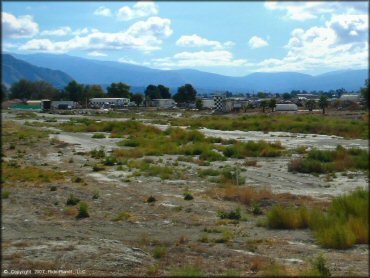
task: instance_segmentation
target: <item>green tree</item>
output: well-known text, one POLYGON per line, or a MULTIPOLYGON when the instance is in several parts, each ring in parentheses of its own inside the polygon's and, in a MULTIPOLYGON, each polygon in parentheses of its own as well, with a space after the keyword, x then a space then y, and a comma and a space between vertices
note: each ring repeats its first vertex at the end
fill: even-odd
POLYGON ((177 103, 184 104, 184 103, 188 104, 195 101, 197 92, 193 87, 191 84, 186 84, 183 86, 179 87, 177 92, 173 97, 173 98, 177 103))
POLYGON ((141 94, 134 94, 132 97, 132 102, 133 100, 136 104, 138 108, 139 106, 143 101, 143 95, 141 94))
POLYGON ((158 85, 157 88, 160 93, 160 98, 163 99, 169 99, 171 98, 171 94, 169 88, 162 85, 158 85))
POLYGON ((92 85, 86 85, 84 89, 84 94, 87 99, 96 98, 103 98, 105 95, 104 91, 100 85, 94 84, 92 85))
POLYGON ((161 97, 161 93, 157 86, 151 84, 146 87, 148 88, 146 88, 144 93, 146 97, 150 98, 150 100, 155 99, 160 99, 161 97))
POLYGON ((368 109, 369 103, 369 83, 367 78, 365 82, 365 87, 361 88, 360 93, 362 97, 364 100, 366 108, 368 109))
POLYGON ((15 99, 13 98, 26 99, 47 99, 54 100, 60 98, 60 92, 54 87, 50 84, 44 81, 37 81, 33 82, 28 80, 20 80, 17 82, 13 83, 10 89, 11 93, 9 98, 15 99))
POLYGON ((118 83, 112 83, 107 89, 107 97, 116 98, 130 98, 131 100, 132 95, 130 91, 130 86, 127 85, 127 84, 120 82, 118 83))
POLYGON ((276 106, 277 101, 275 101, 277 100, 273 98, 269 100, 268 105, 271 110, 271 112, 273 112, 276 106))
POLYGON ((64 89, 64 94, 66 97, 67 95, 69 100, 77 102, 82 102, 84 99, 84 94, 83 96, 84 90, 84 85, 82 84, 77 83, 75 80, 73 80, 68 83, 68 84, 64 89))
POLYGON ((10 98, 13 99, 30 99, 34 89, 33 86, 33 82, 30 82, 32 81, 22 79, 17 82, 13 83, 10 89, 11 95, 10 93, 10 98))
POLYGON ((305 106, 311 113, 316 106, 316 102, 315 101, 311 99, 312 100, 308 100, 305 104, 305 106))
POLYGON ((321 96, 320 97, 319 102, 319 106, 322 110, 323 112, 321 113, 325 114, 325 110, 328 106, 329 104, 327 96, 323 95, 321 96))
POLYGON ((283 99, 286 100, 292 99, 290 98, 292 97, 291 94, 287 93, 286 93, 283 94, 283 99))
POLYGON ((268 107, 268 101, 267 100, 263 100, 262 102, 261 100, 260 106, 261 106, 263 110, 263 114, 265 112, 265 108, 268 107))
POLYGON ((197 100, 196 98, 196 103, 195 104, 197 109, 201 110, 203 107, 203 100, 199 98, 197 100))
POLYGON ((1 85, 1 101, 7 100, 8 99, 9 91, 7 87, 3 82, 1 85))
POLYGON ((267 96, 268 95, 264 92, 258 92, 257 95, 258 98, 266 98, 267 96))

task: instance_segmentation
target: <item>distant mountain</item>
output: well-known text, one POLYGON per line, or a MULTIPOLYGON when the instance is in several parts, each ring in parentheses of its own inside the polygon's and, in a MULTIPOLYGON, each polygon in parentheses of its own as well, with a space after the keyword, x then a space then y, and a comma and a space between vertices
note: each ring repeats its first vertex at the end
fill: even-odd
POLYGON ((8 86, 21 79, 25 79, 33 81, 38 81, 40 80, 45 81, 53 85, 58 88, 62 88, 72 80, 72 77, 63 72, 59 70, 52 70, 47 68, 35 66, 31 64, 21 60, 17 59, 12 56, 8 54, 2 54, 2 81, 8 86))
POLYGON ((350 70, 331 72, 316 76, 293 72, 264 73, 260 72, 255 73, 242 77, 233 77, 210 73, 191 69, 171 70, 160 70, 131 64, 108 61, 101 61, 77 57, 61 54, 31 54, 27 55, 17 54, 11 54, 16 57, 35 65, 65 72, 77 81, 81 83, 90 84, 99 84, 106 86, 113 82, 125 82, 139 92, 143 91, 148 84, 162 84, 171 88, 172 92, 176 91, 176 88, 187 83, 191 84, 200 92, 228 91, 235 92, 256 92, 261 91, 280 92, 289 92, 292 90, 326 90, 343 88, 350 91, 357 90, 364 85, 364 81, 368 78, 368 70, 350 70))

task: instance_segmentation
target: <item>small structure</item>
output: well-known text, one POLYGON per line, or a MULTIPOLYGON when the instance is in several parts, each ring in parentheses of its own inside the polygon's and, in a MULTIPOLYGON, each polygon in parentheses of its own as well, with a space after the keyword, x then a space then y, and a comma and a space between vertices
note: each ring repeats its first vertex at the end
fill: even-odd
POLYGON ((281 104, 276 104, 275 111, 296 111, 298 110, 298 106, 296 104, 292 103, 279 103, 281 104))
POLYGON ((208 109, 213 109, 215 107, 215 103, 214 99, 203 98, 202 101, 203 108, 208 109))
POLYGON ((342 96, 341 94, 340 101, 351 101, 355 102, 359 101, 359 94, 343 94, 342 96))
POLYGON ((172 108, 176 106, 176 102, 172 99, 152 99, 151 101, 151 105, 152 107, 163 108, 172 108))
POLYGON ((127 106, 130 101, 129 98, 91 98, 90 101, 91 106, 95 108, 110 108, 123 107, 127 106))
POLYGON ((52 101, 51 104, 51 108, 54 109, 71 109, 76 108, 76 102, 72 101, 52 101))

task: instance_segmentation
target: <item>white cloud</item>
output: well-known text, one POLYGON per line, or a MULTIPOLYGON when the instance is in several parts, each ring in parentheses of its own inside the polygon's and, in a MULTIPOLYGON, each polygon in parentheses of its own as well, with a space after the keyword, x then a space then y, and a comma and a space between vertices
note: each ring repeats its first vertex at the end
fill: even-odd
POLYGON ((183 67, 201 67, 224 66, 230 67, 237 66, 242 66, 247 64, 247 61, 243 59, 234 59, 233 55, 231 52, 224 50, 217 50, 213 51, 186 52, 178 53, 171 57, 160 58, 152 60, 152 65, 158 67, 162 68, 183 67))
POLYGON ((268 42, 257 36, 253 36, 249 41, 249 46, 253 49, 259 48, 263 47, 268 46, 268 42))
POLYGON ((22 50, 52 52, 67 52, 71 50, 111 50, 134 49, 146 52, 150 52, 161 48, 162 40, 170 36, 173 32, 170 26, 171 20, 158 17, 152 17, 144 21, 140 21, 133 24, 125 31, 114 33, 107 33, 92 29, 90 33, 85 36, 76 36, 69 40, 55 42, 48 39, 34 39, 27 42, 18 49, 22 50))
POLYGON ((71 33, 72 31, 70 27, 66 26, 56 29, 52 30, 46 30, 41 32, 40 35, 47 36, 65 36, 71 33))
POLYGON ((222 43, 218 41, 214 41, 203 38, 195 34, 191 35, 186 35, 182 36, 176 41, 176 45, 183 47, 202 47, 209 46, 216 50, 219 49, 223 49, 232 47, 234 44, 233 42, 229 41, 222 43))
POLYGON ((94 15, 106 16, 107 17, 112 16, 111 10, 108 8, 104 6, 101 6, 94 11, 94 15))
POLYGON ((117 18, 118 20, 127 21, 138 18, 143 17, 145 17, 158 14, 158 8, 154 2, 144 1, 143 2, 139 2, 135 4, 132 8, 125 6, 119 9, 117 13, 117 18))
POLYGON ((126 58, 122 57, 123 58, 119 58, 118 61, 118 62, 123 63, 133 64, 135 65, 139 65, 141 64, 131 59, 126 58))
POLYGON ((281 59, 267 59, 257 64, 258 71, 301 71, 314 70, 318 68, 332 69, 345 68, 366 68, 368 59, 368 21, 367 16, 355 15, 333 15, 325 24, 325 26, 315 26, 306 30, 299 28, 293 30, 290 39, 285 47, 288 51, 287 55, 281 59))
POLYGON ((83 28, 77 29, 76 30, 72 32, 72 34, 77 36, 82 35, 88 34, 90 32, 89 28, 85 28, 87 27, 83 28))
POLYGON ((264 5, 267 9, 275 11, 286 11, 285 18, 293 20, 302 21, 318 18, 320 15, 327 14, 343 14, 356 13, 367 14, 368 7, 367 3, 363 2, 329 2, 331 1, 323 2, 311 2, 307 1, 297 2, 285 2, 267 1, 264 5))
POLYGON ((16 17, 12 14, 4 12, 2 12, 2 28, 3 36, 6 38, 27 38, 35 36, 39 31, 38 25, 35 21, 34 23, 32 16, 28 15, 16 17))
POLYGON ((109 55, 106 54, 101 52, 95 51, 91 51, 93 52, 89 52, 87 55, 95 57, 105 57, 109 55))

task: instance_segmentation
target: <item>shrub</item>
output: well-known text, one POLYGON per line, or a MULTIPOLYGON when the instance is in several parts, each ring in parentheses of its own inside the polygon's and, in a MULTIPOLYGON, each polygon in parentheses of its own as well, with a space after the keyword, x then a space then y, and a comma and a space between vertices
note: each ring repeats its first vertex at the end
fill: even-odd
POLYGON ((309 276, 315 276, 330 277, 331 275, 329 268, 326 265, 326 261, 322 254, 317 257, 311 263, 311 268, 312 268, 311 272, 309 276))
POLYGON ((95 172, 101 171, 105 169, 102 165, 98 164, 96 164, 94 165, 92 170, 95 172))
POLYGON ((92 197, 92 199, 94 199, 95 200, 99 198, 99 192, 96 191, 96 193, 95 191, 92 197))
POLYGON ((147 203, 151 203, 156 202, 156 198, 152 196, 149 196, 146 201, 147 203))
POLYGON ((129 213, 125 211, 120 213, 112 219, 112 221, 116 221, 115 222, 123 220, 127 220, 131 217, 130 213, 129 213))
POLYGON ((57 186, 50 186, 50 191, 56 191, 57 190, 57 186))
POLYGON ((234 238, 234 233, 232 231, 226 230, 227 231, 223 231, 222 236, 222 237, 215 240, 216 243, 224 243, 228 242, 234 238))
POLYGON ((267 224, 269 228, 276 229, 300 229, 308 227, 308 213, 307 209, 303 207, 299 209, 290 208, 288 207, 284 207, 280 205, 274 205, 271 209, 267 214, 267 224))
POLYGON ((83 202, 81 202, 79 206, 78 214, 77 214, 76 218, 79 219, 85 218, 89 217, 88 208, 88 207, 87 203, 83 202))
POLYGON ((104 158, 105 156, 105 151, 103 149, 97 150, 95 149, 91 151, 90 154, 92 158, 101 159, 99 158, 104 158))
POLYGON ((97 139, 102 139, 107 137, 102 133, 95 133, 92 137, 92 138, 97 139))
POLYGON ((117 158, 114 156, 110 156, 106 157, 103 163, 104 165, 108 166, 112 166, 116 164, 117 162, 117 158))
POLYGON ((80 183, 84 180, 80 177, 74 177, 72 180, 72 182, 76 183, 80 183))
POLYGON ((69 198, 67 200, 66 205, 69 206, 73 206, 79 203, 80 201, 81 200, 77 198, 72 194, 70 194, 69 198))
POLYGON ((212 176, 216 176, 220 175, 220 172, 217 170, 210 168, 206 168, 208 169, 200 170, 198 173, 199 177, 212 176))
POLYGON ((239 207, 234 210, 232 210, 228 212, 222 210, 218 212, 218 216, 222 219, 240 220, 241 218, 241 211, 239 207))
POLYGON ((318 243, 322 246, 326 248, 343 249, 347 249, 353 246, 356 241, 356 237, 351 228, 348 224, 336 223, 336 224, 321 228, 315 231, 315 237, 318 243))
POLYGON ((156 246, 153 251, 153 257, 157 259, 163 258, 167 253, 167 248, 162 246, 156 246))
POLYGON ((10 192, 8 191, 2 191, 2 199, 8 199, 10 195, 10 192))
POLYGON ((217 152, 210 150, 206 150, 200 154, 199 159, 203 160, 212 161, 210 162, 217 161, 225 161, 226 159, 223 155, 217 152))
POLYGON ((194 198, 190 192, 185 192, 184 195, 184 200, 193 200, 194 198))

